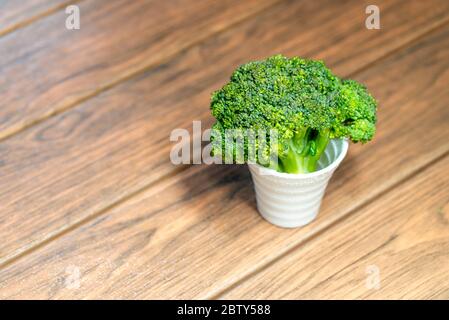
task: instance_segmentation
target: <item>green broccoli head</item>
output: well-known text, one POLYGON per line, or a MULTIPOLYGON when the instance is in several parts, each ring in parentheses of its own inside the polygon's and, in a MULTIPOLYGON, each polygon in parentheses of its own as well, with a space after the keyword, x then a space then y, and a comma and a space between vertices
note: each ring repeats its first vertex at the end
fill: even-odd
POLYGON ((360 142, 364 143, 371 140, 374 137, 376 120, 377 120, 376 113, 377 102, 367 91, 364 86, 352 80, 342 80, 339 93, 335 102, 335 120, 332 129, 331 137, 335 138, 348 137, 354 142, 360 142))
POLYGON ((280 55, 276 55, 265 60, 252 62, 243 65, 234 71, 229 82, 221 89, 213 93, 211 104, 212 115, 216 118, 212 140, 219 143, 213 144, 213 153, 223 156, 230 156, 234 160, 248 161, 251 147, 256 154, 256 161, 262 164, 261 158, 278 160, 274 168, 279 171, 295 173, 315 171, 318 160, 331 138, 349 138, 355 142, 365 142, 371 139, 375 131, 376 113, 376 103, 363 86, 352 80, 342 80, 332 74, 323 62, 298 58, 287 58, 280 55), (276 141, 270 141, 269 131, 276 133, 276 141), (253 135, 255 140, 247 138, 248 129, 253 135), (242 143, 237 149, 237 140, 242 143), (226 132, 233 132, 230 136, 226 132), (267 142, 262 144, 263 138, 267 142))

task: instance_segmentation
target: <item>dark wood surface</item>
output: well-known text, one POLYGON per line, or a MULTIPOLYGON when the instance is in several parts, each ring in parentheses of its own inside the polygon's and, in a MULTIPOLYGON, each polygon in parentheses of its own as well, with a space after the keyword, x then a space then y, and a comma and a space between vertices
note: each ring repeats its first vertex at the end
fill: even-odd
POLYGON ((433 165, 426 168, 384 196, 382 201, 376 201, 368 205, 338 226, 315 238, 305 245, 292 251, 253 277, 239 284, 221 297, 228 299, 251 295, 258 299, 274 297, 290 299, 337 299, 343 297, 350 299, 449 299, 448 285, 449 281, 449 215, 448 200, 449 180, 442 172, 449 172, 449 158, 445 157, 433 165), (378 271, 379 285, 376 289, 368 276, 373 274, 378 271))
POLYGON ((381 11, 381 30, 367 30, 364 26, 368 1, 188 1, 105 1, 85 0, 78 3, 81 10, 81 30, 68 31, 64 27, 65 12, 58 1, 38 2, 34 19, 25 2, 6 5, 13 14, 0 16, 0 21, 24 11, 23 23, 0 35, 0 105, 0 298, 283 298, 448 297, 449 283, 447 208, 447 162, 449 127, 449 1, 377 1, 381 11), (192 120, 202 120, 204 129, 212 123, 209 108, 210 93, 222 86, 238 64, 279 53, 323 59, 338 75, 364 82, 379 101, 378 131, 374 140, 366 145, 351 145, 347 157, 330 182, 318 220, 305 227, 288 231, 270 225, 257 214, 251 180, 245 166, 173 166, 169 160, 171 130, 178 127, 191 130, 192 120), (379 289, 365 288, 365 267, 378 264, 383 279, 379 289), (80 288, 68 288, 66 280, 74 266, 80 271, 80 288), (440 270, 426 269, 431 255, 439 258, 440 270), (374 254, 376 245, 394 238, 374 254), (367 242, 351 243, 364 236, 367 242), (335 267, 322 267, 335 261, 335 267))
POLYGON ((19 29, 53 13, 79 1, 75 0, 70 1, 68 0, 17 0, 19 1, 11 0, 0 1, 0 36, 1 36, 19 29))
POLYGON ((68 109, 81 102, 97 94, 146 70, 173 58, 173 55, 214 34, 262 10, 275 0, 248 0, 244 1, 230 0, 216 1, 212 0, 142 1, 116 0, 112 1, 86 0, 79 3, 82 26, 80 30, 69 30, 65 29, 66 12, 61 10, 0 39, 1 67, 4 81, 0 83, 2 90, 2 107, 0 111, 0 139, 9 136, 20 130, 68 109))

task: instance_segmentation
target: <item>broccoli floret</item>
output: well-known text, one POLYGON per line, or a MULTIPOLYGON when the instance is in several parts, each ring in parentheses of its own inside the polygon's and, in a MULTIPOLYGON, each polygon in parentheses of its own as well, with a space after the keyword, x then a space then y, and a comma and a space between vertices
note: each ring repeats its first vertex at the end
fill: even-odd
POLYGON ((336 115, 336 120, 332 128, 331 138, 349 137, 354 142, 360 142, 364 143, 369 141, 373 138, 375 131, 375 125, 377 120, 376 113, 377 101, 369 94, 364 86, 352 80, 343 80, 341 85, 340 92, 335 101, 336 105, 335 109, 336 115))
POLYGON ((252 149, 256 155, 255 160, 262 165, 269 166, 280 172, 295 173, 315 172, 319 160, 330 140, 334 138, 348 138, 355 142, 366 142, 372 139, 375 131, 376 115, 376 102, 363 86, 353 80, 342 80, 332 74, 322 61, 303 59, 297 57, 287 58, 281 55, 277 55, 262 61, 249 62, 236 69, 232 75, 229 83, 212 95, 211 105, 212 115, 217 119, 212 131, 213 153, 236 162, 249 162, 252 149), (247 138, 249 129, 255 139, 247 138), (276 140, 269 135, 270 131, 275 133, 276 140), (226 133, 233 129, 232 134, 226 133))

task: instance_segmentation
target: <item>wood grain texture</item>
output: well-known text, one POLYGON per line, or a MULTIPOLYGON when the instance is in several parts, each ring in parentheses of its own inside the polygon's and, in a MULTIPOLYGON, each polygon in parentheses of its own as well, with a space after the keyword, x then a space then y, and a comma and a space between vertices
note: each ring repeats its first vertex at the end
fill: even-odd
POLYGON ((76 1, 60 0, 4 0, 0 2, 0 36, 19 28, 22 26, 27 25, 36 20, 63 8, 76 1))
POLYGON ((86 0, 79 4, 81 20, 80 30, 67 30, 65 26, 66 14, 62 11, 0 38, 0 67, 2 74, 0 81, 0 138, 6 137, 36 122, 68 108, 74 104, 88 98, 120 81, 125 80, 139 71, 171 58, 172 55, 213 34, 271 5, 275 0, 246 1, 230 0, 219 1, 209 0, 192 1, 188 0, 164 1, 140 0, 135 1, 121 0, 86 0))
POLYGON ((449 157, 446 156, 443 160, 427 168, 412 179, 379 199, 308 243, 297 247, 284 257, 249 279, 221 297, 227 299, 236 299, 249 296, 256 299, 445 299, 449 299, 449 180, 447 176, 449 169, 449 157), (377 274, 379 282, 377 287, 375 280, 377 274))
MULTIPOLYGON (((405 178, 417 172, 437 158, 447 153, 449 149, 448 109, 449 93, 446 89, 449 75, 449 28, 445 27, 357 75, 357 80, 365 82, 380 102, 378 132, 374 141, 363 146, 351 146, 348 156, 331 181, 318 219, 307 227, 291 230, 276 228, 260 218, 255 208, 254 197, 247 169, 241 166, 196 166, 170 179, 166 179, 73 231, 20 259, 0 271, 0 298, 213 298, 230 286, 262 268, 312 236, 333 225, 368 201, 386 192, 405 178), (67 285, 72 267, 78 268, 82 275, 79 289, 69 289, 67 285)), ((249 293, 244 299, 254 297, 249 293)))
MULTIPOLYGON (((347 14, 364 16, 357 7, 342 5, 334 1, 312 2, 285 1, 262 14, 217 36, 180 53, 177 57, 71 110, 42 123, 0 144, 0 184, 1 222, 0 237, 7 240, 0 242, 0 264, 53 237, 92 216, 106 210, 117 201, 122 201, 165 176, 182 169, 173 166, 169 161, 169 152, 172 145, 168 139, 171 130, 178 127, 190 128, 192 120, 203 119, 205 126, 210 124, 209 105, 210 92, 222 85, 236 65, 252 59, 280 52, 291 55, 318 56, 325 58, 340 75, 346 76, 345 69, 355 70, 365 65, 361 60, 355 59, 354 66, 348 67, 348 62, 338 63, 335 51, 338 46, 343 56, 349 56, 353 50, 359 54, 372 37, 371 31, 360 27, 360 20, 347 20, 352 27, 344 29, 353 40, 346 42, 336 37, 347 14), (323 5, 331 9, 332 15, 320 10, 323 5), (309 39, 321 37, 319 45, 309 39), (281 37, 277 29, 289 34, 281 37), (306 19, 314 14, 313 20, 306 19)), ((387 38, 407 21, 414 23, 421 20, 401 16, 400 11, 386 11, 383 22, 391 27, 381 31, 387 38)), ((392 49, 403 44, 395 40, 385 47, 392 49)), ((384 87, 381 77, 373 85, 373 89, 384 87)), ((376 58, 387 53, 386 49, 380 49, 376 58)), ((416 15, 427 7, 416 6, 416 15)), ((446 149, 444 143, 435 153, 446 149)), ((423 159, 417 159, 416 164, 422 164, 423 159)), ((433 153, 424 159, 433 158, 433 153)))

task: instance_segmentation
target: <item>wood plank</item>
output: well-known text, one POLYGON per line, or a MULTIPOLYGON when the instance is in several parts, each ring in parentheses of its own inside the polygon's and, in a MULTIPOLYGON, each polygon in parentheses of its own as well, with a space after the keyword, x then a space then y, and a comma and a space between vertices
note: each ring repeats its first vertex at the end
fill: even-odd
MULTIPOLYGON (((172 128, 189 126, 192 119, 210 119, 208 107, 209 93, 218 87, 228 76, 235 65, 251 58, 254 51, 262 57, 289 48, 287 54, 313 55, 314 51, 307 46, 302 46, 301 38, 310 39, 322 34, 328 36, 322 38, 320 45, 310 45, 322 56, 332 61, 335 47, 340 45, 345 55, 349 44, 340 40, 334 32, 341 23, 340 17, 363 15, 351 2, 349 6, 327 2, 302 3, 285 1, 266 13, 230 30, 213 39, 182 53, 179 57, 107 93, 16 137, 0 145, 3 165, 0 172, 2 213, 2 237, 9 240, 0 245, 0 263, 7 260, 93 214, 130 195, 174 170, 173 166, 167 161, 170 146, 166 140, 172 128), (312 24, 305 19, 324 5, 336 13, 330 23, 328 14, 315 17, 312 24), (291 30, 290 42, 276 34, 278 30, 291 30), (265 34, 270 45, 260 45, 260 34, 265 34), (185 117, 185 100, 190 103, 189 117, 185 117), (322 48, 331 50, 332 57, 321 52, 322 48), (296 29, 304 30, 300 35, 296 29), (204 68, 206 64, 215 68, 204 68), (291 46, 295 42, 299 47, 291 46)), ((387 11, 383 21, 390 27, 382 31, 386 37, 405 23, 425 24, 419 19, 412 19, 407 15, 402 17, 400 12, 387 11)), ((355 19, 349 33, 356 41, 351 42, 354 47, 363 47, 372 36, 369 30, 360 28, 359 19, 355 19)), ((430 14, 425 14, 427 6, 417 6, 415 10, 430 18, 430 14)), ((331 66, 345 74, 346 64, 337 64, 331 66)), ((384 50, 379 50, 379 54, 385 54, 384 50)))
MULTIPOLYGON (((233 69, 240 63, 280 52, 290 55, 317 56, 324 58, 340 75, 347 75, 346 70, 355 70, 403 44, 395 39, 390 43, 382 45, 375 56, 369 53, 369 61, 354 60, 354 67, 340 57, 371 50, 372 42, 383 44, 383 37, 389 38, 406 25, 415 37, 432 27, 439 14, 433 15, 435 2, 414 2, 415 18, 409 17, 409 4, 402 1, 389 1, 381 3, 381 7, 393 6, 396 11, 386 10, 382 20, 386 27, 379 32, 384 35, 373 36, 372 31, 359 27, 365 15, 358 2, 337 3, 331 0, 310 2, 284 1, 266 12, 207 41, 182 52, 179 56, 69 111, 51 119, 0 144, 0 185, 1 221, 0 238, 8 240, 0 242, 0 264, 51 238, 70 227, 147 187, 159 179, 180 169, 169 162, 169 151, 172 146, 167 140, 171 130, 178 127, 190 128, 192 120, 201 119, 208 125, 211 121, 208 108, 210 93, 224 83, 233 69), (351 41, 342 41, 343 31, 350 37, 351 41), (351 25, 340 30, 346 20, 351 25), (336 47, 340 48, 340 55, 336 56, 336 47), (325 6, 333 15, 322 10, 325 6)), ((401 38, 411 38, 409 34, 401 38)))
POLYGON ((137 1, 119 0, 106 1, 98 0, 90 0, 79 3, 81 22, 80 30, 69 30, 65 28, 66 13, 62 11, 48 17, 10 34, 0 39, 0 67, 3 75, 0 81, 0 140, 36 122, 68 108, 81 101, 133 75, 140 70, 150 67, 161 61, 170 59, 172 55, 213 34, 267 7, 278 0, 245 1, 231 0, 218 1, 210 0, 193 1, 189 0, 165 1, 141 0, 137 1))
POLYGON ((329 230, 305 244, 297 247, 284 257, 249 279, 221 297, 227 299, 236 299, 246 297, 261 299, 269 298, 273 299, 449 299, 449 180, 445 173, 449 172, 449 156, 429 167, 413 178, 329 230))
MULTIPOLYGON (((247 169, 242 166, 195 166, 170 179, 166 179, 74 230, 0 270, 0 298, 212 298, 229 286, 245 277, 347 215, 367 201, 382 194, 406 177, 420 170, 433 160, 447 153, 449 149, 447 122, 449 118, 447 84, 449 73, 448 51, 449 47, 449 30, 447 26, 359 74, 356 79, 365 82, 380 102, 378 133, 374 141, 363 146, 351 145, 349 154, 331 181, 318 220, 304 228, 289 230, 274 227, 259 217, 255 209, 254 196, 247 169), (82 275, 80 289, 71 289, 66 286, 68 267, 78 267, 82 275)), ((117 164, 116 170, 130 170, 123 164, 117 164)), ((136 167, 132 157, 129 163, 136 167)), ((88 177, 80 176, 80 182, 88 177)), ((15 236, 11 233, 4 239, 15 236)), ((87 131, 84 126, 79 132, 87 131)), ((115 165, 112 159, 109 165, 115 165)))
POLYGON ((19 1, 9 0, 0 2, 0 36, 12 31, 20 27, 28 24, 42 17, 64 8, 75 1, 53 0, 23 0, 19 1))

